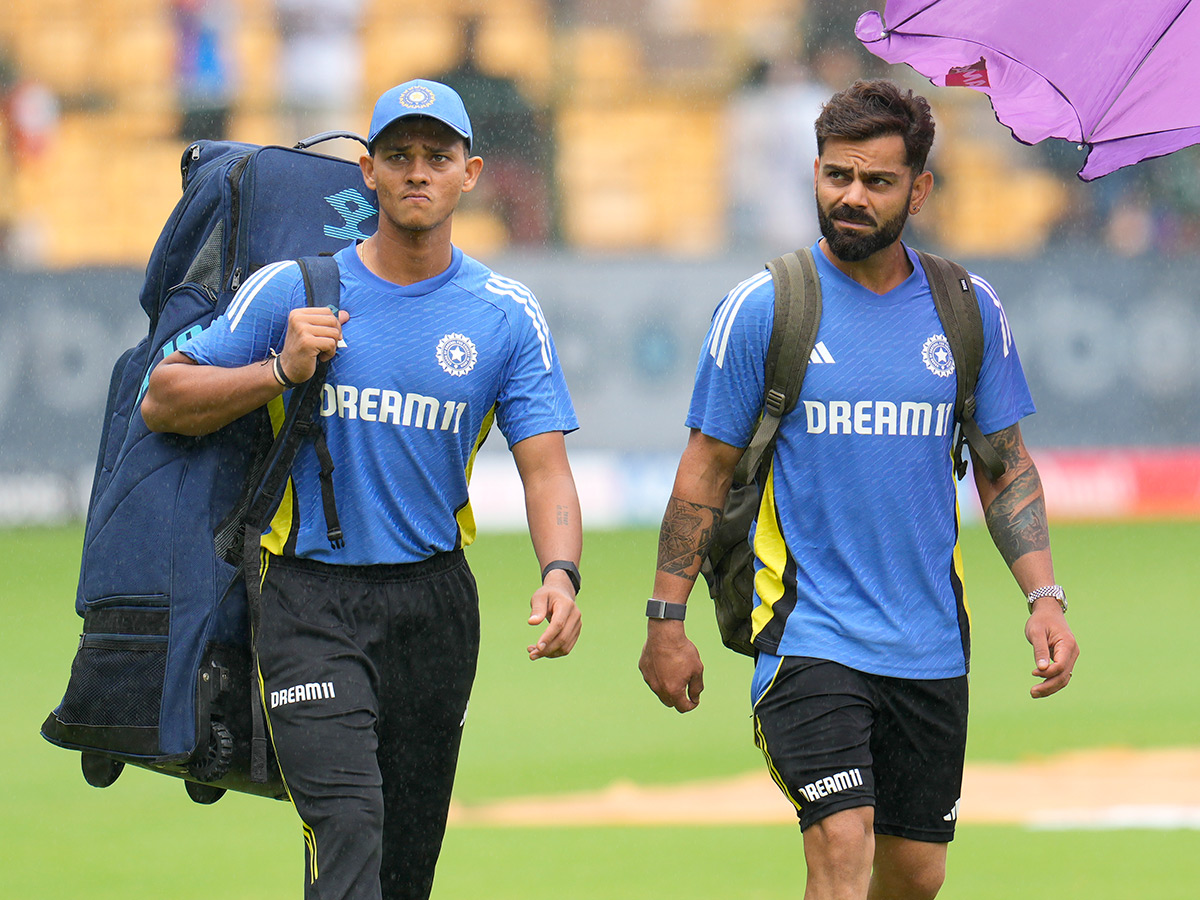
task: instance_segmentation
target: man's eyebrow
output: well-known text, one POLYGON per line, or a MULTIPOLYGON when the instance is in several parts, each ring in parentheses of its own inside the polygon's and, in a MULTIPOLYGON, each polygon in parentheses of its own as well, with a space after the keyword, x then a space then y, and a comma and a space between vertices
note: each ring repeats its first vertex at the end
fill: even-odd
MULTIPOLYGON (((864 178, 879 177, 896 178, 900 176, 900 171, 883 168, 875 169, 863 169, 859 170, 864 178)), ((855 170, 855 166, 837 164, 830 162, 822 164, 822 170, 828 172, 849 173, 855 170)))
POLYGON ((382 143, 381 148, 386 151, 391 152, 404 151, 419 147, 431 152, 446 153, 452 148, 452 142, 431 142, 419 139, 415 139, 410 141, 404 142, 399 141, 382 143))

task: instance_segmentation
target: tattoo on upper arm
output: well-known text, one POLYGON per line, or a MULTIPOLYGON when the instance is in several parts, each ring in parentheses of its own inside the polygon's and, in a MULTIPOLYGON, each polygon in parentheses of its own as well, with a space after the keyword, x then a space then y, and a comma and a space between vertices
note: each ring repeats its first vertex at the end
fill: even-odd
POLYGON ((1009 566, 1026 553, 1049 549, 1048 524, 1041 481, 1033 462, 1021 442, 1018 427, 1014 426, 987 436, 1007 466, 1004 478, 1007 482, 987 507, 985 518, 993 541, 1009 566))
POLYGON ((556 505, 556 524, 562 526, 569 525, 569 511, 567 507, 563 505, 556 505))
POLYGON ((666 573, 692 579, 698 575, 701 561, 723 516, 721 508, 694 503, 672 496, 669 500, 660 531, 657 568, 666 573))

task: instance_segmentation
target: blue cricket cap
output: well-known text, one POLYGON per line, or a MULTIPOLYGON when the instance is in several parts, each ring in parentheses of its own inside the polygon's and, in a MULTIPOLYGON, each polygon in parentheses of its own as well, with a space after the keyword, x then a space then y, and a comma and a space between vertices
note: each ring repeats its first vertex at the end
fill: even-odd
POLYGON ((472 140, 472 127, 462 99, 453 89, 443 83, 422 79, 415 79, 391 88, 378 98, 373 111, 368 138, 368 147, 373 150, 376 138, 390 125, 400 119, 412 116, 427 116, 441 121, 465 139, 469 150, 472 140))

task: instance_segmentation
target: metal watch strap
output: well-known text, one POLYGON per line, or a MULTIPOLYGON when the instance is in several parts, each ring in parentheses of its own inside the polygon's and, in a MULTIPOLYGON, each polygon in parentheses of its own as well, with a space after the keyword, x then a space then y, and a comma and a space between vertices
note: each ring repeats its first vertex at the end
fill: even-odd
POLYGON ((556 570, 560 570, 565 571, 577 595, 581 586, 581 576, 578 567, 574 562, 567 560, 554 560, 549 563, 542 569, 541 576, 543 584, 549 572, 556 570))
POLYGON ((1054 584, 1036 589, 1027 595, 1027 601, 1029 613, 1032 614, 1035 601, 1042 598, 1051 597, 1058 601, 1064 614, 1067 612, 1068 605, 1064 589, 1060 585, 1054 584))
POLYGON ((687 604, 669 602, 650 598, 647 603, 646 616, 652 619, 666 619, 685 620, 687 604))

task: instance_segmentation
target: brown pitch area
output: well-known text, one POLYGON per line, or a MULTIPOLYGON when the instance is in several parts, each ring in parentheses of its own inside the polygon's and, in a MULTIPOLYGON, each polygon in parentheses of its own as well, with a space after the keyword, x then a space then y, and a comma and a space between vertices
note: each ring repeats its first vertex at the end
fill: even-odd
MULTIPOLYGON (((1120 808, 1187 810, 1190 820, 1200 822, 1200 748, 1148 750, 1110 748, 1078 751, 1012 763, 968 763, 965 774, 959 821, 966 824, 1051 824, 1057 821, 1100 822, 1120 808)), ((643 786, 621 781, 599 791, 508 799, 473 806, 453 805, 450 823, 465 825, 516 826, 732 824, 775 824, 796 822, 795 811, 764 770, 733 777, 666 786, 643 786)))

